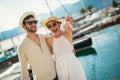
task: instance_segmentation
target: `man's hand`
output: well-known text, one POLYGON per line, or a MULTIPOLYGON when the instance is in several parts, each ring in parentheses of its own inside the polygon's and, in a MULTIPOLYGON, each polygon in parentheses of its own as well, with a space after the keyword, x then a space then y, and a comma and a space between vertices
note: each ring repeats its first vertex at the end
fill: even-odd
POLYGON ((73 49, 73 52, 76 56, 76 51, 77 50, 73 49))

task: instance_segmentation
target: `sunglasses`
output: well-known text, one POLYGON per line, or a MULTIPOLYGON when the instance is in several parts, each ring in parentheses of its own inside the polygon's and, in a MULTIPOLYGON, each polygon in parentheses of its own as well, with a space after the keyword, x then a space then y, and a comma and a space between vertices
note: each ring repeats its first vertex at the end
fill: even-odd
POLYGON ((33 23, 36 24, 37 24, 38 21, 36 20, 32 21, 24 22, 28 24, 28 25, 32 25, 33 23))
POLYGON ((56 26, 58 24, 55 22, 51 25, 46 25, 48 29, 49 27, 49 29, 56 26))

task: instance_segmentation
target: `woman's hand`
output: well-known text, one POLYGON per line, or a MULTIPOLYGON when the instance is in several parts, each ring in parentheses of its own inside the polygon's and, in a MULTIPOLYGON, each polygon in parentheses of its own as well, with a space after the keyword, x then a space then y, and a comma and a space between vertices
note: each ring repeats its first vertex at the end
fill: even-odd
POLYGON ((73 24, 74 22, 74 20, 72 16, 68 15, 66 15, 65 20, 65 21, 70 23, 73 24))

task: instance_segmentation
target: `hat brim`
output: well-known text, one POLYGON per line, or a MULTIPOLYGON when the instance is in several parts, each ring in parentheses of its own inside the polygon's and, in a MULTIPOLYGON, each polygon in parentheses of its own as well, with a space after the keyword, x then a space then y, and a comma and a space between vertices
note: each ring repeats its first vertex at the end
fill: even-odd
POLYGON ((52 16, 50 17, 49 17, 40 23, 42 27, 46 27, 46 24, 51 21, 56 21, 61 22, 63 20, 56 18, 58 17, 52 16))
POLYGON ((28 16, 29 15, 33 15, 36 20, 37 20, 37 16, 34 12, 30 11, 29 11, 25 13, 20 17, 19 23, 19 27, 23 28, 23 22, 24 18, 28 16))

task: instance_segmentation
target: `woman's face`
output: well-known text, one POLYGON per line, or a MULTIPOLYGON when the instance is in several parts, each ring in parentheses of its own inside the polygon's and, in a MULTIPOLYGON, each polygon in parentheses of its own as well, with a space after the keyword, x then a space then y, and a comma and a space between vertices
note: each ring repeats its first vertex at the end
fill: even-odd
POLYGON ((60 29, 60 25, 61 23, 57 21, 49 21, 46 25, 46 26, 48 29, 49 30, 54 33, 57 33, 60 29))

